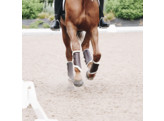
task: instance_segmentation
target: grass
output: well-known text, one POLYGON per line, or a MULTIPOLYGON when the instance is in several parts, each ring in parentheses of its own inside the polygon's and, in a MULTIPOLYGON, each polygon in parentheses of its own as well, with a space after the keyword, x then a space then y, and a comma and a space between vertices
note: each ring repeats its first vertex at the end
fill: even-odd
POLYGON ((54 19, 54 15, 50 15, 48 19, 50 20, 48 21, 53 21, 54 19))
POLYGON ((106 13, 104 18, 106 19, 104 20, 111 20, 115 19, 115 16, 113 12, 109 12, 107 15, 106 13))
POLYGON ((42 26, 44 27, 42 28, 50 28, 50 25, 48 23, 44 23, 42 26))
POLYGON ((40 20, 36 20, 36 21, 32 23, 28 26, 29 25, 22 25, 22 28, 25 29, 35 28, 36 29, 41 27, 42 28, 50 28, 50 25, 49 24, 44 22, 45 21, 40 20))
POLYGON ((23 30, 24 29, 28 29, 30 27, 26 25, 22 25, 23 30))
POLYGON ((38 18, 41 19, 49 18, 50 14, 46 12, 42 12, 38 14, 38 18))
POLYGON ((34 22, 35 23, 30 24, 29 28, 38 28, 38 26, 44 23, 42 20, 38 20, 34 22))

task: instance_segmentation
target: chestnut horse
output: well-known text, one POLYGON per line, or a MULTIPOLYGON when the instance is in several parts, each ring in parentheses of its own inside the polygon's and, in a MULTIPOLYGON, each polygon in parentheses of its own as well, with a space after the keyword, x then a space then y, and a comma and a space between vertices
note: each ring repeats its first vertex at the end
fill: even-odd
POLYGON ((86 74, 87 77, 90 81, 94 78, 96 73, 98 69, 99 63, 98 63, 101 57, 101 55, 98 44, 98 34, 99 14, 99 5, 98 0, 66 0, 65 5, 65 19, 64 21, 61 16, 61 22, 63 40, 66 47, 66 56, 68 63, 67 62, 68 75, 69 79, 73 82, 75 86, 79 87, 83 85, 83 83, 81 73, 80 50, 81 46, 83 48, 82 49, 86 64, 89 69, 86 74), (79 41, 78 40, 79 32, 82 32, 80 31, 84 31, 86 32, 85 37, 81 45, 79 41), (90 41, 90 39, 92 44, 93 50, 93 60, 89 51, 90 41), (75 76, 74 74, 75 71, 75 76))

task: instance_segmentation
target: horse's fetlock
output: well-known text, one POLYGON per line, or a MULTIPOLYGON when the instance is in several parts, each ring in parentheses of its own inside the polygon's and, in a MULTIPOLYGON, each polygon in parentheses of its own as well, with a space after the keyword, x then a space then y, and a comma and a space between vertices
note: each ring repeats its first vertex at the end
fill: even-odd
POLYGON ((99 62, 99 61, 101 57, 101 53, 97 53, 99 54, 95 54, 93 55, 94 59, 95 62, 99 62))
POLYGON ((90 70, 91 75, 92 74, 95 74, 97 72, 99 65, 99 63, 93 62, 92 66, 90 70))

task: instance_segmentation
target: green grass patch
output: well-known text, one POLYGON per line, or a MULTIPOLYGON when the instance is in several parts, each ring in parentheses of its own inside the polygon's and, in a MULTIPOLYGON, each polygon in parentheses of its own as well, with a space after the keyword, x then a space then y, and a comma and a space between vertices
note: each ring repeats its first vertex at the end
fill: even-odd
MULTIPOLYGON (((143 18, 143 0, 106 0, 105 5, 105 12, 108 13, 112 12, 117 18, 119 18, 129 20, 133 20, 143 18)), ((111 17, 111 15, 107 17, 110 19, 111 17)))
POLYGON ((49 18, 50 14, 46 12, 42 12, 38 14, 38 18, 41 19, 49 18))
POLYGON ((55 19, 54 16, 55 15, 50 15, 48 19, 50 20, 48 21, 53 21, 55 19))
POLYGON ((47 23, 43 23, 42 27, 43 25, 43 28, 50 28, 50 25, 47 23))
POLYGON ((115 16, 113 12, 110 12, 106 14, 105 15, 104 19, 107 20, 111 20, 115 19, 115 16))
POLYGON ((38 26, 44 23, 42 20, 38 20, 36 21, 29 25, 31 26, 28 27, 33 28, 38 28, 38 26))
POLYGON ((28 29, 30 27, 27 25, 22 25, 23 30, 24 29, 28 29))

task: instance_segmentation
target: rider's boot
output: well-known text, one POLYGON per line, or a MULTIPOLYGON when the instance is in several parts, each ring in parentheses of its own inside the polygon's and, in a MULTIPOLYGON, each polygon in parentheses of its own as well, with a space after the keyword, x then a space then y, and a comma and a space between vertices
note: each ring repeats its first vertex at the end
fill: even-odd
POLYGON ((99 13, 99 19, 100 17, 99 26, 101 28, 105 28, 109 27, 109 24, 104 21, 103 18, 104 17, 103 10, 104 4, 104 0, 100 0, 99 13))
POLYGON ((60 17, 62 9, 62 1, 64 0, 55 0, 54 5, 55 10, 54 8, 55 12, 55 19, 52 24, 50 28, 50 29, 56 31, 54 30, 59 30, 60 28, 60 17))
POLYGON ((54 30, 59 30, 60 28, 60 19, 55 16, 55 19, 52 24, 50 28, 51 30, 56 31, 54 30))
POLYGON ((99 25, 100 28, 105 28, 109 27, 110 24, 106 23, 103 19, 103 18, 104 17, 100 18, 99 25))

